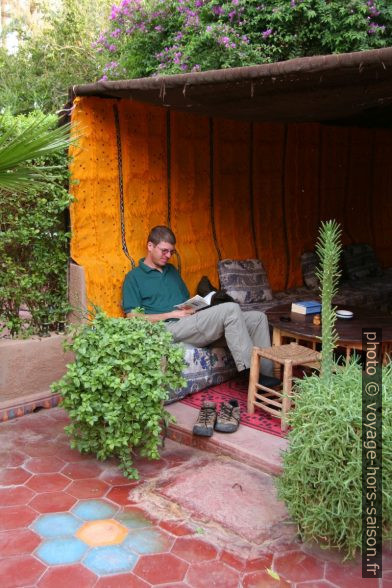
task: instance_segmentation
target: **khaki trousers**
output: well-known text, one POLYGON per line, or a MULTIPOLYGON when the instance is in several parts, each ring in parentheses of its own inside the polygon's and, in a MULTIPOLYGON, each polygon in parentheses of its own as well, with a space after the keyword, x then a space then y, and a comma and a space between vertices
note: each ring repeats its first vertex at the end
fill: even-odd
MULTIPOLYGON (((238 370, 242 371, 250 367, 251 354, 253 346, 266 347, 271 346, 268 320, 264 313, 257 311, 251 311, 243 312, 238 304, 229 302, 205 309, 187 317, 174 321, 165 323, 166 328, 172 333, 175 342, 184 342, 199 347, 207 346, 224 336, 238 370)), ((262 372, 267 375, 272 375, 272 362, 265 360, 261 361, 262 372)))

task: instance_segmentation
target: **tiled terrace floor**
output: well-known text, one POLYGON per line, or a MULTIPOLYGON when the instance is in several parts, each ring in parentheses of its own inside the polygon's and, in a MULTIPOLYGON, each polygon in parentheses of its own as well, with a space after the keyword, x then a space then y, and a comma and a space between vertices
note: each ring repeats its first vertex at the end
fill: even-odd
POLYGON ((362 579, 360 564, 341 565, 337 556, 300 543, 292 525, 288 524, 285 508, 276 498, 273 480, 268 474, 223 456, 168 441, 158 462, 137 461, 141 479, 133 483, 122 476, 115 461, 102 463, 69 449, 68 440, 62 429, 68 420, 61 409, 53 408, 0 424, 0 587, 47 588, 129 587, 256 588, 284 587, 305 588, 347 587, 392 588, 392 553, 385 553, 383 581, 362 579), (280 578, 275 580, 267 570, 275 572, 280 578))

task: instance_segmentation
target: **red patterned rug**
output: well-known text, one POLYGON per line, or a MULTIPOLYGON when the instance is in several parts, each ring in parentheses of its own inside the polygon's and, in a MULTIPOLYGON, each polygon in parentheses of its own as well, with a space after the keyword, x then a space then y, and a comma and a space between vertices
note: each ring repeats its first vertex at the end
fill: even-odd
POLYGON ((207 400, 216 402, 218 409, 222 401, 227 401, 231 399, 236 399, 239 403, 241 411, 241 424, 255 429, 281 437, 285 437, 285 435, 281 430, 281 425, 280 420, 257 408, 255 409, 255 413, 251 415, 246 412, 247 408, 248 379, 237 378, 209 388, 188 396, 180 402, 198 409, 201 407, 203 401, 207 400))

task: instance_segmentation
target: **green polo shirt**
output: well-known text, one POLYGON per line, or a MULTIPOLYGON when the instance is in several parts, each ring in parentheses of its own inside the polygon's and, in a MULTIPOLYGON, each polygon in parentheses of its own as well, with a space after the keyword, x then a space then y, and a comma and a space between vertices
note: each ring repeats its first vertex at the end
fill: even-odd
POLYGON ((125 312, 127 313, 138 307, 143 308, 146 314, 158 314, 168 312, 174 310, 174 305, 182 303, 189 298, 189 292, 186 286, 175 267, 169 264, 163 267, 161 272, 146 265, 143 258, 139 261, 139 265, 128 273, 125 278, 123 286, 123 300, 122 305, 125 312))

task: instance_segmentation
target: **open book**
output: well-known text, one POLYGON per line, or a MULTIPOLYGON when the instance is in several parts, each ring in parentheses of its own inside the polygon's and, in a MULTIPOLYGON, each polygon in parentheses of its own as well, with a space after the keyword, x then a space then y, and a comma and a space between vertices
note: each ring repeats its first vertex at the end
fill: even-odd
POLYGON ((212 295, 216 293, 213 291, 203 297, 198 294, 182 303, 174 306, 175 308, 182 309, 193 309, 196 311, 209 306, 211 302, 212 295))

